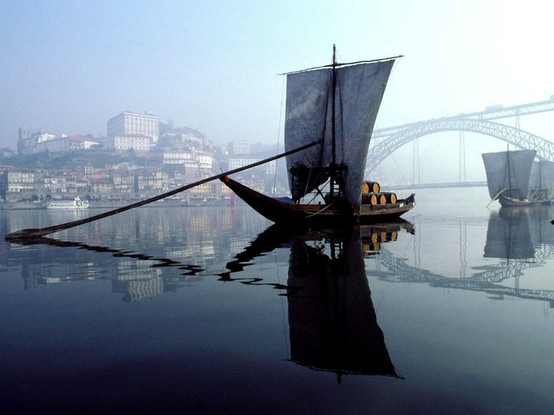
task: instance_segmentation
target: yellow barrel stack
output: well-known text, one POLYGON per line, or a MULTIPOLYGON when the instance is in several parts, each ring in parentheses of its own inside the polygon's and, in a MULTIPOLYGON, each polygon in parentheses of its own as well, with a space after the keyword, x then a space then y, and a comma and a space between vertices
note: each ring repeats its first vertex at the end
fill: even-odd
POLYGON ((380 191, 380 186, 378 182, 364 181, 362 185, 362 192, 363 194, 372 193, 379 193, 380 191))
POLYGON ((362 204, 369 204, 373 206, 391 204, 397 203, 397 197, 395 193, 391 192, 380 192, 380 184, 377 182, 367 181, 362 182, 362 204))

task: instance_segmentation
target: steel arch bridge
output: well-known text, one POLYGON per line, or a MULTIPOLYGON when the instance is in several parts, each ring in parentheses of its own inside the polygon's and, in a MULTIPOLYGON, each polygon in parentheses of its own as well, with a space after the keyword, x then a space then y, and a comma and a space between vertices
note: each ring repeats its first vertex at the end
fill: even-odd
MULTIPOLYGON (((549 161, 554 161, 554 143, 523 130, 503 124, 482 119, 462 118, 445 118, 406 125, 400 128, 395 128, 393 133, 371 148, 368 153, 366 168, 366 174, 370 173, 386 158, 400 147, 420 137, 440 132, 451 131, 463 131, 484 134, 499 139, 520 149, 532 149, 537 151, 537 159, 549 161)), ((386 135, 378 133, 382 138, 386 135)))

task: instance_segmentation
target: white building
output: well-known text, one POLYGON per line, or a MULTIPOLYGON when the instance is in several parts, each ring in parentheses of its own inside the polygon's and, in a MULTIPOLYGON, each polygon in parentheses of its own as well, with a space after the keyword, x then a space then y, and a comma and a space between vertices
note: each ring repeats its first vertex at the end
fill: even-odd
POLYGON ((209 154, 199 151, 166 151, 163 155, 163 163, 168 164, 182 164, 186 167, 197 167, 203 169, 211 170, 213 166, 213 157, 209 154))
POLYGON ((107 121, 107 134, 109 137, 113 137, 124 134, 143 135, 151 138, 152 143, 156 143, 159 137, 159 118, 150 114, 141 114, 129 112, 124 112, 107 121))
POLYGON ((66 152, 72 150, 88 150, 98 145, 99 141, 88 136, 77 136, 69 137, 63 133, 59 136, 54 134, 41 131, 31 134, 28 129, 22 128, 20 130, 20 137, 18 143, 18 150, 20 154, 30 154, 46 152, 66 152))
POLYGON ((47 151, 52 152, 65 152, 73 150, 89 150, 98 144, 99 142, 84 136, 67 137, 65 135, 59 138, 56 138, 37 143, 32 152, 38 153, 47 151))
POLYGON ((250 154, 251 150, 250 145, 249 143, 235 140, 236 141, 231 141, 228 145, 228 150, 231 155, 243 155, 250 154))
MULTIPOLYGON (((57 136, 56 135, 51 133, 39 132, 36 136, 37 143, 39 143, 39 144, 44 142, 53 140, 57 138, 57 136)), ((63 135, 59 138, 64 138, 67 136, 63 135)))
POLYGON ((211 170, 213 166, 213 158, 211 155, 201 152, 197 152, 196 155, 200 168, 204 169, 208 169, 211 170))
POLYGON ((73 150, 89 150, 99 145, 99 141, 90 138, 85 136, 74 136, 69 138, 68 139, 70 148, 73 150))
POLYGON ((184 164, 192 160, 193 156, 192 152, 184 151, 165 151, 163 154, 163 164, 184 164))
POLYGON ((18 154, 28 154, 37 153, 49 150, 50 152, 50 147, 57 148, 61 146, 54 141, 60 140, 55 134, 39 131, 31 134, 30 130, 23 127, 19 129, 18 154), (50 143, 54 142, 54 144, 50 143))
MULTIPOLYGON (((244 158, 229 158, 229 170, 232 170, 243 167, 247 165, 255 163, 261 160, 260 159, 244 158)), ((257 168, 263 168, 266 175, 271 175, 275 174, 276 166, 276 161, 274 160, 270 162, 265 163, 257 168)))
POLYGON ((7 191, 15 193, 24 192, 31 192, 35 190, 35 173, 30 171, 20 170, 10 170, 7 175, 7 191))
POLYGON ((113 136, 113 140, 108 145, 108 147, 117 151, 136 150, 134 151, 146 152, 150 151, 151 137, 146 135, 138 134, 117 134, 113 136))

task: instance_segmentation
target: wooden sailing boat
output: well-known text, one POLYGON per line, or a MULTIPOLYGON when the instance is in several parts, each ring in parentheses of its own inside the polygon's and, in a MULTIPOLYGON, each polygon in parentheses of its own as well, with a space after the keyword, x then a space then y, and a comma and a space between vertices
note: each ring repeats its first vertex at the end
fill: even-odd
POLYGON ((498 200, 501 205, 506 207, 519 206, 528 206, 535 203, 541 203, 542 201, 536 198, 536 195, 530 191, 531 175, 531 171, 536 154, 536 150, 521 150, 519 151, 511 151, 487 153, 483 153, 482 156, 486 172, 488 189, 492 200, 498 200))
POLYGON ((285 136, 285 150, 290 151, 304 145, 314 144, 309 149, 287 155, 287 164, 289 183, 292 199, 273 198, 255 191, 226 176, 220 179, 242 199, 259 213, 275 222, 315 222, 350 221, 364 223, 396 219, 414 207, 414 194, 405 199, 399 199, 393 194, 386 195, 374 192, 371 197, 362 197, 363 176, 372 132, 387 81, 395 58, 340 64, 336 62, 335 46, 333 48, 333 63, 328 66, 287 74, 287 90, 285 136))

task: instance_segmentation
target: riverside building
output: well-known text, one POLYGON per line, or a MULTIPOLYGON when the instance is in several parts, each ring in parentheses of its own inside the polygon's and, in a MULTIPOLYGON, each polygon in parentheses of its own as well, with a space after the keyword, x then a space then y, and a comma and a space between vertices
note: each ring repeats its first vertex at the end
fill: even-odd
POLYGON ((123 112, 107 121, 107 133, 108 137, 125 136, 146 136, 150 138, 152 144, 157 143, 159 136, 159 118, 150 114, 141 114, 129 112, 123 112))

